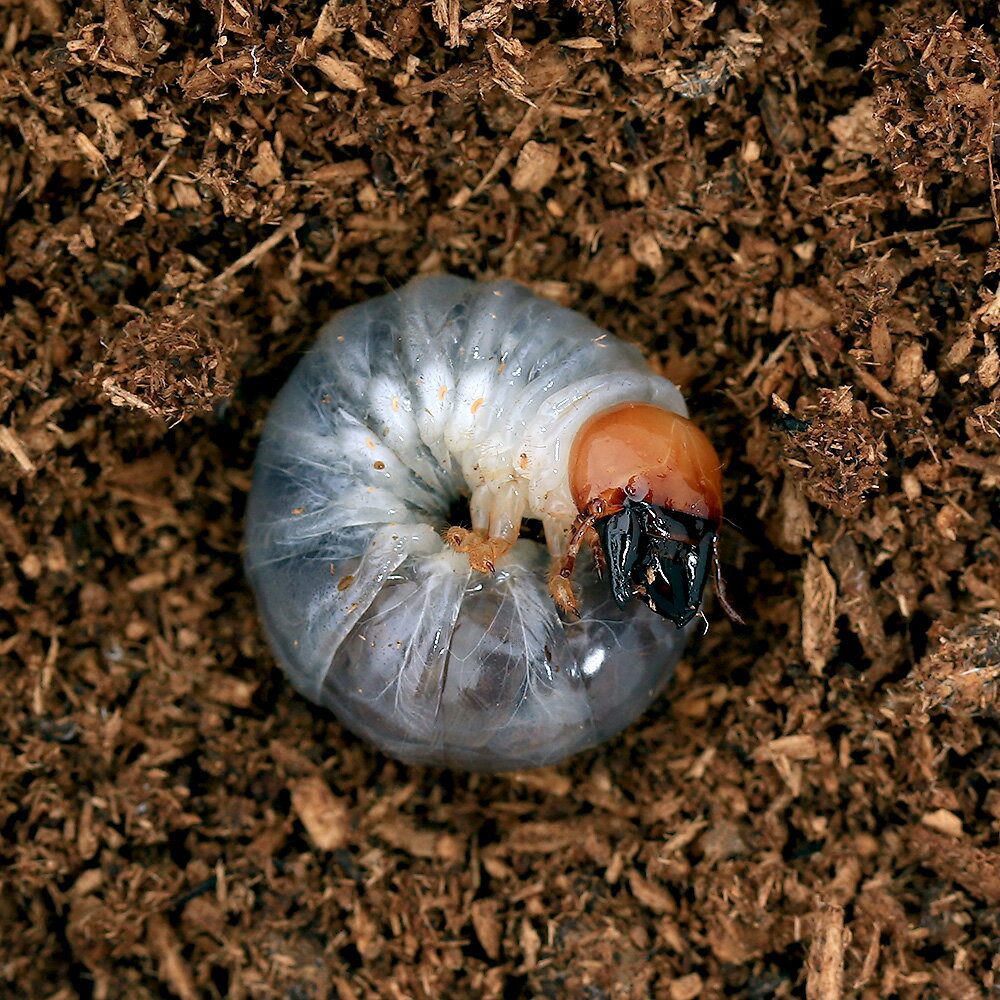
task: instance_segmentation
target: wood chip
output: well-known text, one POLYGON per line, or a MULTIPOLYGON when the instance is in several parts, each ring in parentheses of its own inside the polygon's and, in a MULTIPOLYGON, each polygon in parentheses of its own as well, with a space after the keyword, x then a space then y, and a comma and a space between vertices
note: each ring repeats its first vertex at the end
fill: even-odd
POLYGON ((844 964, 844 950, 850 936, 844 929, 844 907, 829 903, 823 905, 815 919, 807 965, 806 1000, 843 1000, 844 964))
POLYGON ((347 804, 341 799, 334 796, 328 784, 319 776, 302 779, 292 786, 292 805, 314 845, 321 851, 332 851, 347 844, 349 833, 349 812, 347 804))
POLYGON ((525 143, 518 156, 511 183, 515 190, 537 193, 550 182, 558 166, 559 160, 559 149, 550 145, 544 145, 532 140, 525 143))
POLYGON ((813 673, 821 675, 835 650, 835 642, 837 611, 837 593, 836 584, 824 561, 811 553, 807 556, 804 579, 802 617, 802 642, 803 654, 813 673))
POLYGON ((180 943, 175 933, 162 915, 154 914, 148 918, 147 925, 148 938, 151 949, 158 958, 161 981, 181 1000, 198 1000, 199 992, 196 988, 193 976, 182 954, 180 943))
POLYGON ((0 448, 11 456, 25 473, 34 474, 37 470, 36 466, 27 453, 17 434, 10 428, 0 425, 0 448))
POLYGON ((316 57, 315 64, 326 79, 341 90, 354 92, 363 90, 365 86, 364 80, 360 67, 355 64, 328 54, 321 54, 316 57))
POLYGON ((953 813, 945 809, 940 809, 924 814, 921 818, 921 823, 929 828, 954 837, 961 837, 963 832, 961 819, 953 813))

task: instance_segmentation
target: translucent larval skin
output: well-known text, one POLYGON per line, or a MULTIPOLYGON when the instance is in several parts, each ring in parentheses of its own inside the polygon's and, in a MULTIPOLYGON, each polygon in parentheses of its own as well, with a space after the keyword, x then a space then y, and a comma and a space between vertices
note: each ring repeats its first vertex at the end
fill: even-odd
POLYGON ((470 570, 469 559, 444 545, 450 509, 461 496, 488 497, 499 487, 524 497, 524 516, 568 525, 574 515, 566 467, 574 429, 602 409, 629 398, 687 413, 673 384, 652 374, 638 350, 606 334, 583 317, 509 283, 481 284, 446 276, 417 279, 396 292, 341 312, 325 327, 274 402, 257 454, 247 516, 246 565, 269 640, 291 682, 308 698, 333 710, 345 725, 399 760, 485 772, 544 766, 613 736, 643 712, 671 677, 688 635, 635 601, 620 610, 594 571, 589 554, 581 556, 575 577, 583 618, 564 625, 546 588, 551 559, 543 544, 521 538, 490 575, 470 570))

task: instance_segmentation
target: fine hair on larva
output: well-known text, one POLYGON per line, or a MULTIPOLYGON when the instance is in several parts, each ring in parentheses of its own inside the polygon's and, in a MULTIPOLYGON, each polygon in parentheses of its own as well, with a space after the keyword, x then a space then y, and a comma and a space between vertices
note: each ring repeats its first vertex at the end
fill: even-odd
POLYGON ((582 549, 575 578, 581 618, 565 622, 548 591, 549 571, 578 513, 568 487, 568 455, 576 432, 592 416, 622 402, 649 403, 686 417, 686 405, 677 387, 651 371, 640 351, 598 328, 590 320, 510 282, 478 283, 449 276, 418 277, 398 291, 344 310, 327 323, 274 401, 258 448, 247 516, 245 562, 267 635, 279 663, 300 693, 333 711, 348 728, 403 761, 486 771, 544 766, 609 738, 641 714, 669 681, 691 628, 678 628, 637 601, 619 608, 596 572, 590 550, 582 549), (444 542, 450 512, 463 496, 469 500, 473 528, 511 539, 513 546, 489 573, 471 569, 469 558, 444 542), (550 546, 518 535, 522 519, 539 519, 550 546))

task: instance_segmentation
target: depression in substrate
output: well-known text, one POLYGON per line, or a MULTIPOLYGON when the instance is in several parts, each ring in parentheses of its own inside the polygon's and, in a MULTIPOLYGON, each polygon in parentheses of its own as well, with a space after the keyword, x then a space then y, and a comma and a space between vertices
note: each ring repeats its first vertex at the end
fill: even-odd
POLYGON ((298 364, 271 408, 257 454, 247 520, 246 565, 272 649, 295 687, 386 753, 406 761, 490 772, 546 765, 613 736, 645 710, 671 677, 700 607, 722 514, 719 461, 708 439, 690 420, 678 387, 650 370, 640 351, 603 331, 587 319, 509 282, 483 283, 435 275, 338 313, 298 364))

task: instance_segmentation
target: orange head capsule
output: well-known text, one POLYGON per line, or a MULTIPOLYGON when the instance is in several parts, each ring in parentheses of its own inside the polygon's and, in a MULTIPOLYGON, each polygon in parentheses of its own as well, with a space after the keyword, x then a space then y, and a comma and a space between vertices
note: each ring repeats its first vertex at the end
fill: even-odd
POLYGON ((598 534, 608 570, 612 594, 620 607, 633 597, 641 598, 654 611, 682 627, 698 613, 710 567, 717 567, 716 536, 722 519, 721 466, 716 452, 704 433, 685 417, 653 405, 625 402, 596 415, 583 425, 574 440, 570 456, 570 489, 582 518, 590 521, 598 534))
POLYGON ((608 514, 621 508, 626 497, 711 521, 717 526, 721 519, 721 467, 717 454, 705 434, 688 419, 670 411, 649 404, 623 403, 599 413, 584 424, 574 439, 570 457, 570 488, 578 510, 582 511, 598 496, 606 502, 608 514))

